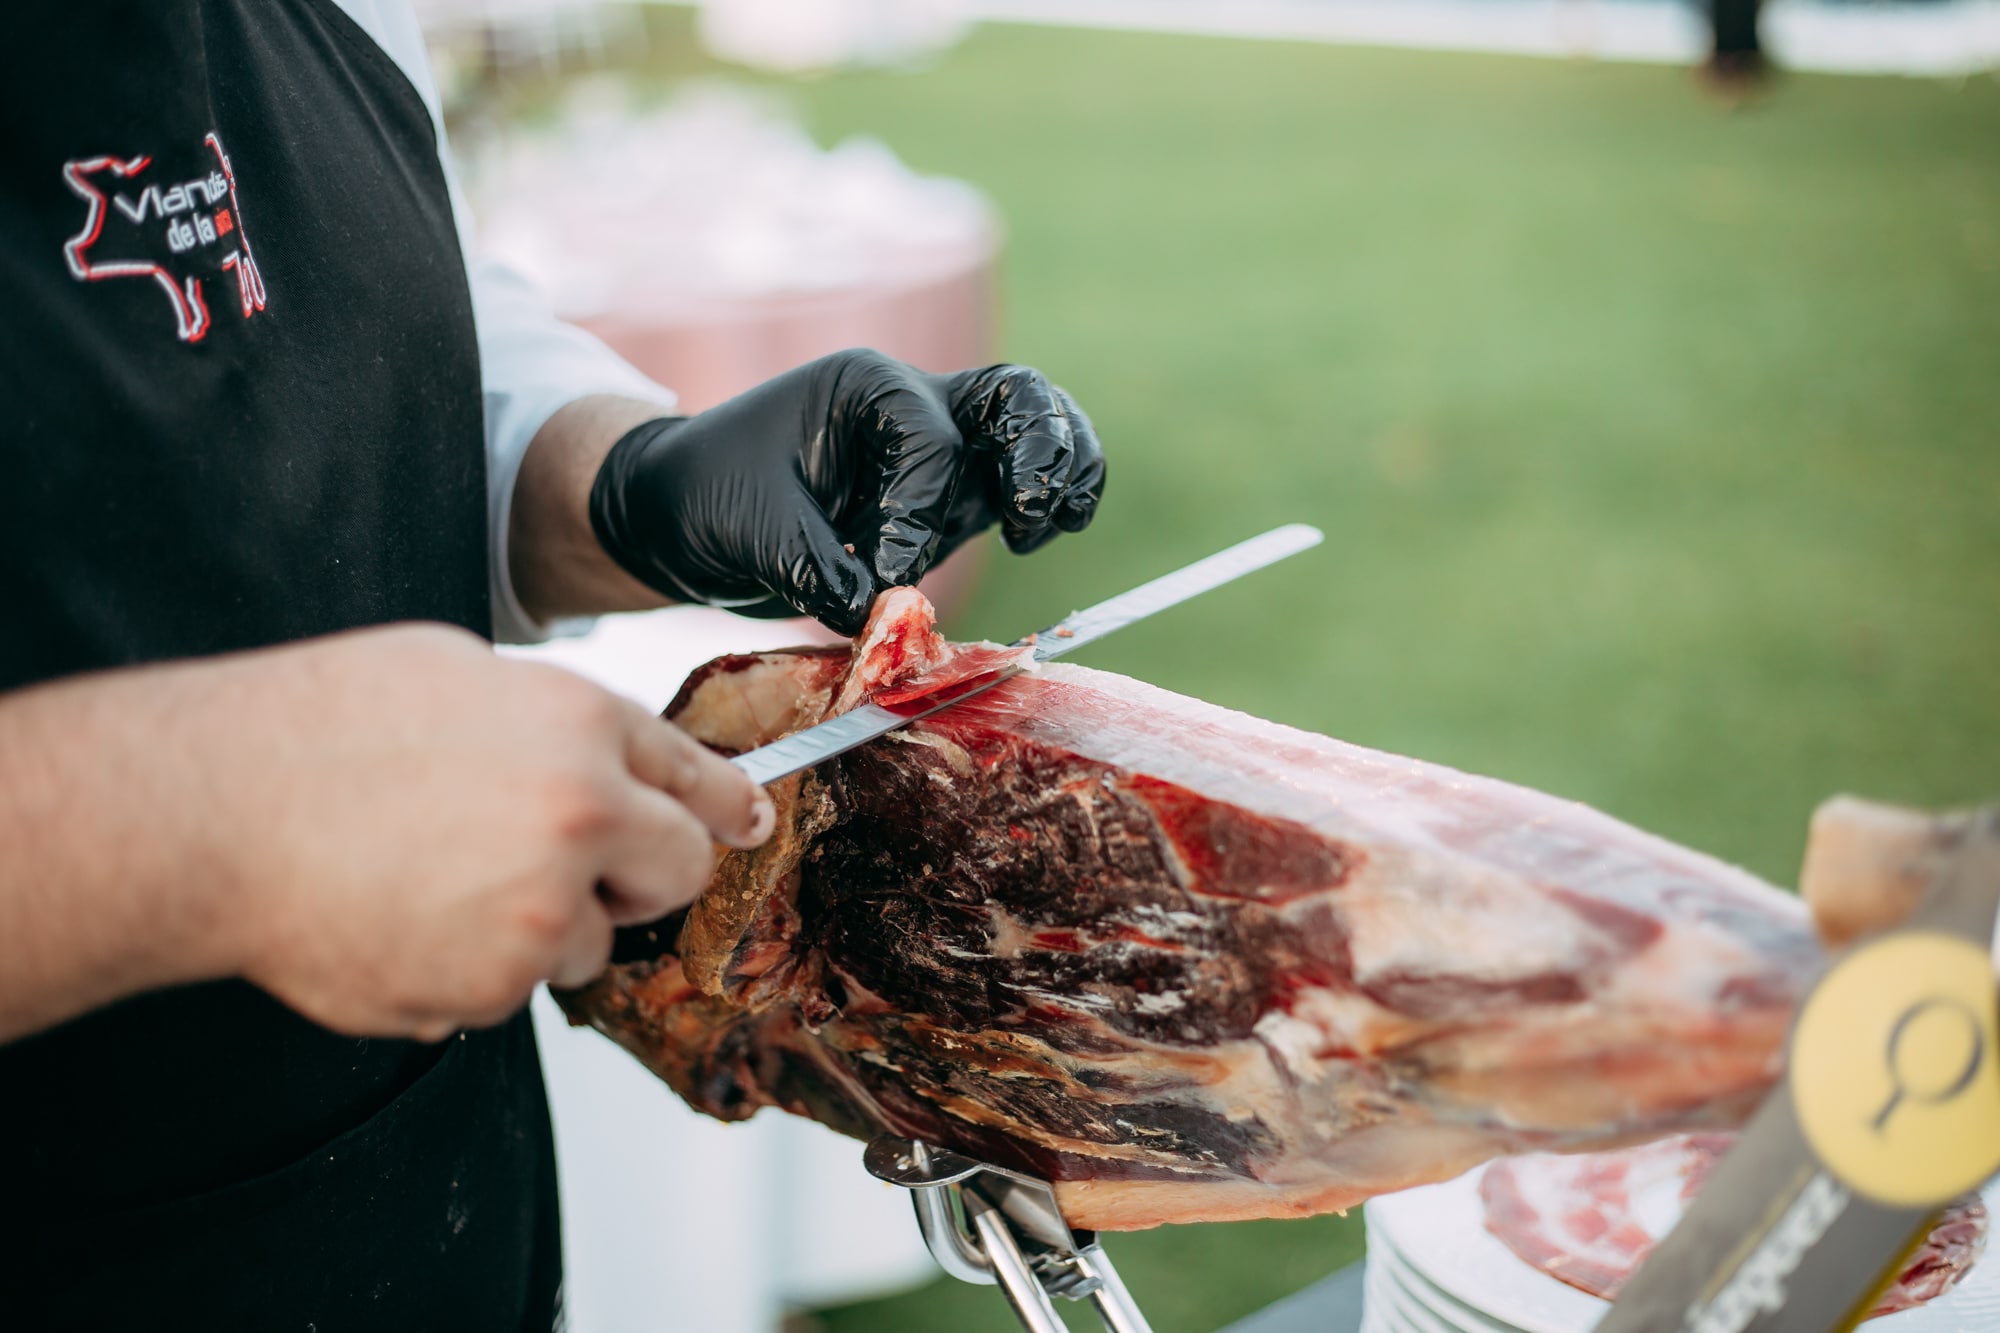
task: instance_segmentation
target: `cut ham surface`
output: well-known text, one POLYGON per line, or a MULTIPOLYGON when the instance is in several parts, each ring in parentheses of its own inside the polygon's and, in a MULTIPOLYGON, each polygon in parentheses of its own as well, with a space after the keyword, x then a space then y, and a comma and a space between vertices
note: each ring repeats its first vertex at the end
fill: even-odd
MULTIPOLYGON (((1725 1132, 1674 1137, 1633 1149, 1566 1157, 1534 1155, 1492 1163, 1480 1176, 1486 1228, 1527 1264, 1592 1295, 1611 1301, 1675 1223, 1735 1137, 1725 1132)), ((1912 1308, 1937 1298, 1957 1284, 1983 1252, 1988 1228, 1988 1211, 1977 1197, 1966 1197, 1948 1207, 1869 1314, 1874 1317, 1912 1308)))
MULTIPOLYGON (((1749 875, 1562 799, 1261 721, 1101 671, 1049 665, 773 787, 780 829, 763 849, 726 854, 709 889, 686 914, 622 936, 612 970, 563 1004, 631 1050, 700 1111, 733 1120, 774 1105, 864 1138, 886 1129, 1052 1178, 1074 1225, 1121 1230, 1169 1222, 1312 1214, 1452 1175, 1507 1152, 1595 1150, 1692 1128, 1737 1124, 1775 1078, 1788 1016, 1822 957, 1801 904, 1749 875)), ((719 658, 693 675, 668 714, 699 740, 734 754, 870 698, 901 700, 1009 665, 1015 650, 944 644, 919 594, 887 593, 853 653, 837 648, 719 658)))
POLYGON ((892 592, 882 614, 874 614, 847 656, 847 674, 826 715, 843 713, 864 700, 891 709, 923 706, 951 688, 989 679, 1007 669, 1032 667, 1032 647, 1009 648, 983 643, 951 643, 936 632, 934 609, 925 597, 911 589, 892 592))

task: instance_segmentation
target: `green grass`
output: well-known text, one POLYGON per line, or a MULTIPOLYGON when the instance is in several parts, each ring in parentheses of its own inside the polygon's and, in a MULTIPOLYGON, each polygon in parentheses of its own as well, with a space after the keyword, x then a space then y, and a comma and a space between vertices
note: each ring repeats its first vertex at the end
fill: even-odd
MULTIPOLYGON (((1701 101, 1681 70, 998 27, 919 74, 839 75, 791 92, 822 140, 873 132, 917 168, 976 181, 1007 219, 1005 353, 1048 370, 1092 411, 1114 464, 1098 525, 1021 565, 996 560, 958 631, 1006 637, 1268 525, 1306 519, 1330 533, 1321 551, 1093 648, 1083 660, 1288 723, 1561 792, 1789 883, 1813 804, 1841 789, 1927 805, 2000 797, 2000 84, 1788 77, 1766 102, 1732 115, 1701 101)), ((1112 1244, 1160 1333, 1212 1330, 1357 1254, 1358 1224, 1332 1220, 1148 1232, 1112 1244)), ((825 1313, 829 1331, 1013 1328, 994 1292, 942 1285, 908 1297, 825 1313)), ((669 41, 655 59, 688 71, 699 65, 669 41)))
MULTIPOLYGON (((1301 1288, 1361 1257, 1363 1245, 1359 1211, 1347 1217, 1175 1227, 1107 1238, 1108 1251, 1156 1333, 1208 1333, 1301 1288)), ((911 1294, 819 1312, 814 1321, 828 1333, 1020 1333, 998 1290, 944 1279, 911 1294)), ((1058 1312, 1077 1333, 1099 1333, 1101 1327, 1087 1302, 1056 1301, 1058 1312)))

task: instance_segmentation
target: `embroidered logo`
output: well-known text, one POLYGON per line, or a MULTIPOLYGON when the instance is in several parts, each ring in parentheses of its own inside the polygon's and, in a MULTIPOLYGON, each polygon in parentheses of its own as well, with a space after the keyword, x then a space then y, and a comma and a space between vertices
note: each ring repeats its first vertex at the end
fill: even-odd
POLYGON ((235 174, 217 133, 207 133, 199 173, 187 179, 139 181, 154 167, 153 156, 126 157, 100 156, 66 162, 62 172, 67 187, 88 205, 82 228, 63 245, 66 264, 77 281, 92 282, 116 278, 151 278, 165 294, 173 310, 179 341, 196 344, 205 338, 212 324, 203 284, 206 274, 233 280, 245 320, 266 308, 266 292, 246 230, 235 174))

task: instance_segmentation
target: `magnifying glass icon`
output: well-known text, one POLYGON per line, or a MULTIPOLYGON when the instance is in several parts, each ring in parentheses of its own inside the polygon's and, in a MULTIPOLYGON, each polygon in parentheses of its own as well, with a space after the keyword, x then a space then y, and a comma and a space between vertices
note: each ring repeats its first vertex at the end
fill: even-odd
POLYGON ((1907 1100, 1934 1107, 1951 1101, 1970 1086, 1985 1061, 1985 1030, 1979 1014, 1955 998, 1935 996, 1916 1001, 1900 1014, 1887 1037, 1885 1059, 1893 1092, 1869 1124, 1880 1135, 1891 1116, 1907 1100), (1940 1022, 1963 1032, 1964 1054, 1950 1059, 1926 1059, 1918 1071, 1903 1068, 1905 1048, 1913 1044, 1908 1039, 1921 1022, 1928 1034, 1925 1055, 1934 1056, 1951 1048, 1941 1043, 1960 1040, 1955 1034, 1947 1038, 1937 1026, 1940 1022), (1951 1071, 1950 1080, 1939 1085, 1935 1075, 1942 1071, 1951 1071), (1911 1075, 1933 1074, 1929 1080, 1911 1075), (1929 1015, 1939 1016, 1929 1022, 1923 1022, 1929 1015))

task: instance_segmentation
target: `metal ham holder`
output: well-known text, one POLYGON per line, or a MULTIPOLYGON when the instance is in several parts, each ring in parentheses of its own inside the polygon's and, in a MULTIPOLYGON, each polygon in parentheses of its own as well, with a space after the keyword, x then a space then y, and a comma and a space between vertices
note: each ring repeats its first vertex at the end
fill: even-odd
POLYGON ((1051 1299, 1091 1300, 1108 1333, 1152 1333, 1093 1231, 1070 1228, 1048 1181, 915 1140, 885 1134, 874 1139, 865 1150, 864 1164, 874 1177, 910 1190, 919 1227, 931 1255, 948 1275, 969 1283, 1000 1286, 1022 1327, 1032 1333, 1067 1333, 1051 1299))

